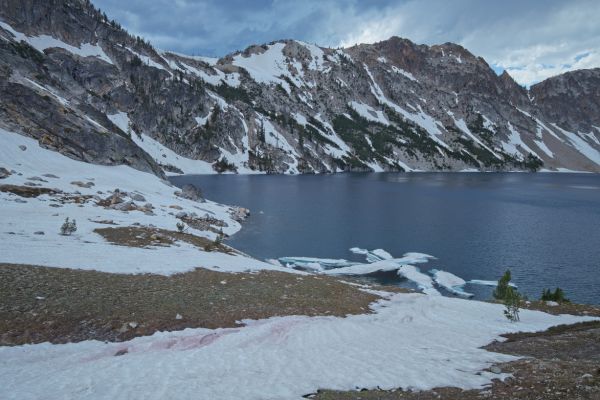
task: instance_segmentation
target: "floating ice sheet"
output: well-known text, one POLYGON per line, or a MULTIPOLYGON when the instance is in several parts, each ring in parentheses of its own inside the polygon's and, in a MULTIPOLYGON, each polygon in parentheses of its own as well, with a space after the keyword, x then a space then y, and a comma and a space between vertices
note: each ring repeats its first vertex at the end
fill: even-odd
MULTIPOLYGON (((498 282, 493 280, 479 280, 475 279, 477 280, 471 280, 466 283, 477 285, 488 286, 492 287, 496 287, 498 282)), ((518 286, 513 283, 512 282, 508 284, 510 285, 509 286, 517 288, 516 287, 518 286)))
POLYGON ((301 257, 282 257, 277 260, 282 264, 292 267, 298 267, 318 271, 322 271, 334 268, 341 268, 351 266, 355 264, 344 259, 327 259, 323 258, 301 257))
POLYGON ((399 258, 386 259, 370 263, 353 265, 341 268, 337 268, 325 271, 325 273, 335 275, 365 275, 377 272, 382 272, 398 270, 402 265, 424 263, 435 257, 422 253, 411 252, 413 253, 406 253, 403 257, 399 258))
POLYGON ((448 291, 456 295, 463 297, 473 297, 474 295, 463 290, 464 285, 467 284, 465 280, 449 272, 435 269, 429 271, 433 276, 434 282, 448 291))
POLYGON ((429 276, 421 272, 419 268, 411 265, 402 265, 398 270, 398 275, 403 277, 413 282, 425 293, 429 295, 440 295, 439 291, 434 288, 433 281, 429 276))
POLYGON ((370 251, 369 250, 356 247, 354 247, 349 250, 353 253, 367 256, 366 257, 366 261, 370 263, 384 260, 393 259, 392 255, 386 251, 382 249, 377 249, 370 251))

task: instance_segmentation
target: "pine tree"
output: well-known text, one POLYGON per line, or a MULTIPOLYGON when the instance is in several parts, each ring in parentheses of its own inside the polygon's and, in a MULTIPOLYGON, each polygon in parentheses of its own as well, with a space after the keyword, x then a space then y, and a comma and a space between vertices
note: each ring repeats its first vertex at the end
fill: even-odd
POLYGON ((504 303, 505 307, 504 314, 511 322, 516 322, 520 321, 519 311, 519 307, 521 299, 521 295, 513 288, 509 286, 505 296, 504 303))
POLYGON ((499 280, 496 288, 493 293, 494 298, 498 300, 504 300, 507 296, 507 294, 510 288, 509 284, 511 279, 511 273, 509 269, 507 269, 503 276, 499 280))
POLYGON ((61 227, 60 230, 61 235, 65 236, 69 236, 77 230, 76 221, 74 218, 71 222, 68 217, 67 217, 61 227))
POLYGON ((523 296, 514 288, 510 286, 511 274, 510 270, 507 270, 499 280, 496 288, 493 293, 494 299, 501 300, 505 307, 504 316, 512 322, 517 322, 520 320, 519 313, 519 306, 523 296))

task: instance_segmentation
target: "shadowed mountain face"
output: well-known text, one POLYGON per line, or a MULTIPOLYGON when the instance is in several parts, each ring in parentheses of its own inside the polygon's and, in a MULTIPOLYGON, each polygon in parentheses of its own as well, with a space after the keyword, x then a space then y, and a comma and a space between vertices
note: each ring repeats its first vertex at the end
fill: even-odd
POLYGON ((567 169, 600 172, 600 69, 575 71, 548 79, 526 90, 505 73, 498 77, 484 60, 454 43, 426 47, 395 37, 382 42, 343 49, 328 49, 293 40, 255 46, 219 59, 186 56, 155 50, 149 43, 130 35, 84 0, 0 0, 0 127, 39 139, 41 144, 75 158, 101 164, 125 164, 161 175, 163 170, 178 171, 183 168, 164 154, 170 149, 183 157, 205 161, 219 171, 292 173, 361 170, 506 170, 567 169))

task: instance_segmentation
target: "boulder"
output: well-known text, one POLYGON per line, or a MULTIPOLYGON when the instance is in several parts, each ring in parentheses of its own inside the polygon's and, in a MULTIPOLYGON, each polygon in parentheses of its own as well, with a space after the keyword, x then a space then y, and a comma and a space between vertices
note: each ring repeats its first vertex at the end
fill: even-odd
POLYGON ((4 168, 0 167, 0 179, 4 179, 10 176, 11 174, 12 173, 8 170, 4 168))
POLYGON ((80 187, 85 188, 90 188, 95 185, 93 182, 86 182, 78 181, 74 181, 70 184, 80 187))
POLYGON ((176 218, 182 219, 187 217, 188 215, 189 214, 183 211, 181 211, 176 214, 176 218))
POLYGON ((123 203, 124 200, 123 200, 118 191, 115 191, 111 197, 110 198, 110 202, 111 206, 113 206, 120 203, 123 203))
POLYGON ((128 202, 124 202, 118 203, 111 205, 111 208, 122 211, 129 211, 137 209, 136 205, 133 202, 129 201, 128 202))
POLYGON ((182 190, 175 193, 177 196, 194 201, 201 202, 205 202, 204 198, 203 198, 201 190, 195 186, 190 184, 187 184, 182 187, 182 190))
POLYGON ((135 193, 131 196, 132 200, 140 202, 145 202, 146 200, 144 196, 138 193, 135 193))

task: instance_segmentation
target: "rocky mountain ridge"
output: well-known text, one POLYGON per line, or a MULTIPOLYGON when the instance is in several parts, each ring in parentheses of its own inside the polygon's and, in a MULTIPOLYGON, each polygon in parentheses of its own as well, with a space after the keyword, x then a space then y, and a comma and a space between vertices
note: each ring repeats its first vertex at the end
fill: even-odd
POLYGON ((156 50, 147 42, 128 33, 85 0, 0 0, 0 127, 34 137, 43 145, 77 159, 102 164, 125 164, 157 174, 182 172, 297 173, 352 171, 473 170, 572 170, 600 172, 600 69, 575 71, 545 80, 527 90, 516 83, 507 72, 498 77, 484 59, 453 43, 431 46, 419 45, 396 37, 374 44, 364 44, 343 49, 329 49, 290 39, 254 46, 218 59, 194 57, 156 50))

